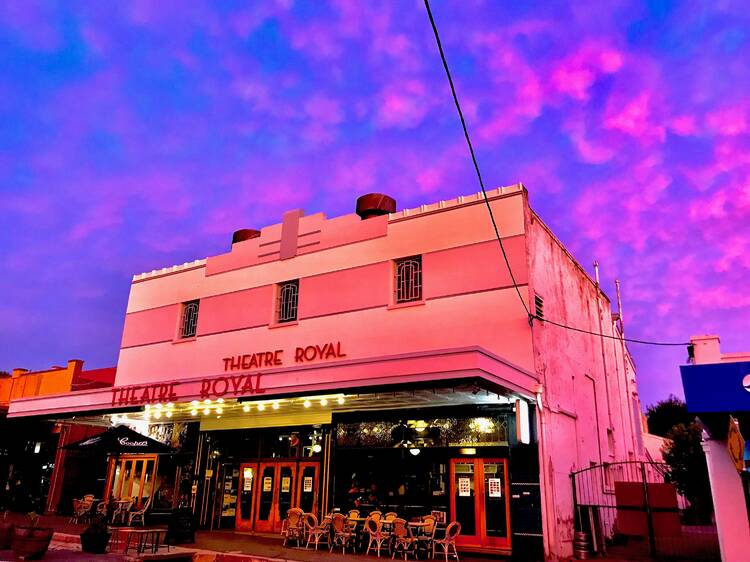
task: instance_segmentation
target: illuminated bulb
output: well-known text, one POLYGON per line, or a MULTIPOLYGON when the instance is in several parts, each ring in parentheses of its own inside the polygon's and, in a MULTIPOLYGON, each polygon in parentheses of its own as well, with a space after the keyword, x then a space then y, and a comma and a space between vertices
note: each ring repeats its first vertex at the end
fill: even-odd
POLYGON ((415 456, 419 455, 420 453, 420 449, 416 448, 413 448, 409 450, 412 455, 415 456))
POLYGON ((171 418, 173 414, 171 410, 170 410, 166 412, 166 416, 167 418, 171 418))
POLYGON ((218 398, 217 401, 217 403, 224 403, 224 399, 222 398, 218 398))
POLYGON ((210 414, 210 410, 209 408, 205 408, 203 411, 204 416, 205 415, 209 415, 210 414))
POLYGON ((161 417, 161 413, 162 412, 159 411, 155 412, 154 416, 157 420, 158 419, 161 417))
POLYGON ((118 422, 119 417, 115 414, 114 413, 111 417, 111 421, 113 424, 118 422))
POLYGON ((259 411, 261 411, 265 410, 265 405, 263 403, 259 403, 258 406, 257 405, 259 411))
POLYGON ((223 413, 223 408, 221 407, 217 407, 216 409, 216 413, 220 415, 223 413))
POLYGON ((167 408, 172 408, 174 407, 174 403, 170 402, 169 401, 166 405, 167 408))
POLYGON ((322 449, 321 445, 316 443, 317 444, 313 445, 312 450, 314 453, 320 453, 322 449))
POLYGON ((161 403, 157 403, 153 406, 157 409, 161 409, 163 407, 161 403))
POLYGON ((343 396, 339 396, 341 397, 338 397, 337 401, 339 405, 343 405, 345 401, 344 397, 343 396))
POLYGON ((243 411, 247 413, 247 412, 251 411, 249 410, 251 409, 249 404, 245 404, 243 407, 243 411))
POLYGON ((305 400, 303 404, 303 405, 305 408, 309 408, 311 405, 311 404, 310 400, 305 400))
POLYGON ((217 415, 216 418, 216 419, 220 419, 221 417, 221 415, 217 415))
POLYGON ((197 406, 199 404, 198 400, 193 400, 189 403, 193 406, 197 406))
POLYGON ((198 410, 196 409, 192 409, 190 413, 191 413, 192 416, 197 416, 198 412, 198 410))
POLYGON ((150 410, 151 407, 150 404, 146 404, 144 408, 145 408, 146 411, 150 410))
POLYGON ((211 404, 211 400, 207 398, 208 399, 204 399, 203 403, 207 405, 211 404))
POLYGON ((275 410, 278 410, 280 406, 279 402, 275 402, 272 404, 272 408, 275 410))
POLYGON ((320 400, 320 405, 322 406, 326 406, 328 404, 328 400, 325 398, 324 398, 320 400))

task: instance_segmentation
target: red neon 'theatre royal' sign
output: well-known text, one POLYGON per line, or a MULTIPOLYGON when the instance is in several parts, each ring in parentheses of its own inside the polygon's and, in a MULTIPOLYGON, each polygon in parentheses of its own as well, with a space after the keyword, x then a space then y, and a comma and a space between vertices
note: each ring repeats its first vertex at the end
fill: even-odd
MULTIPOLYGON (((227 395, 242 396, 265 393, 265 389, 261 388, 261 374, 235 374, 223 376, 206 377, 198 381, 193 381, 183 384, 191 390, 181 395, 177 392, 181 382, 172 382, 118 387, 112 388, 112 405, 126 406, 141 405, 198 397, 202 399, 223 397, 227 395)), ((284 349, 243 354, 222 358, 224 372, 257 369, 284 366, 284 349)), ((313 345, 295 348, 294 363, 298 364, 316 361, 336 359, 346 357, 341 348, 341 342, 331 342, 321 345, 313 345)))

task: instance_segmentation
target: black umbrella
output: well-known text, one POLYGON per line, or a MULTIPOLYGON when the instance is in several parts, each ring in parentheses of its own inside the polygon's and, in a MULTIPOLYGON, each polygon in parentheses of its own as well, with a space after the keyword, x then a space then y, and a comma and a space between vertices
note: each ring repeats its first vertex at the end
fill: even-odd
POLYGON ((166 454, 175 452, 172 448, 156 440, 132 430, 126 426, 120 425, 109 429, 102 433, 92 437, 66 445, 63 449, 85 452, 97 452, 115 455, 144 453, 159 454, 166 454))

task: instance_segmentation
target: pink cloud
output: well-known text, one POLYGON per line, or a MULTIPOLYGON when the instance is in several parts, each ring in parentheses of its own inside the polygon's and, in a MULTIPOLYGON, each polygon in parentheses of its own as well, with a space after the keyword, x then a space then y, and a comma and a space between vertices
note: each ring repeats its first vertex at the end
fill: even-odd
POLYGON ((723 108, 709 112, 706 116, 706 122, 709 129, 718 134, 730 136, 739 135, 748 132, 749 128, 748 119, 748 107, 744 104, 723 108))
POLYGON ((657 123, 653 111, 653 98, 650 92, 645 92, 616 106, 612 103, 609 107, 603 124, 605 128, 619 131, 646 143, 653 141, 663 142, 665 138, 665 127, 657 123))
POLYGON ((376 121, 380 127, 386 128, 390 127, 402 129, 412 128, 420 124, 428 112, 432 104, 427 94, 427 89, 424 83, 418 80, 413 79, 391 83, 381 91, 378 102, 376 121))
POLYGON ((552 88, 558 92, 565 94, 578 101, 587 101, 589 97, 589 89, 600 76, 615 73, 621 68, 624 62, 624 55, 619 51, 606 45, 593 42, 585 42, 574 52, 555 64, 550 74, 550 83, 552 88))

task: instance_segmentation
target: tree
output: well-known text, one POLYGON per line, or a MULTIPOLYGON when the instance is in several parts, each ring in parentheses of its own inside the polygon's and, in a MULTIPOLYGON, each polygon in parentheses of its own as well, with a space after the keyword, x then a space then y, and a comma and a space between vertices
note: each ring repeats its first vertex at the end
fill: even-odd
POLYGON ((669 441, 663 446, 662 453, 665 461, 669 467, 667 471, 669 480, 674 483, 678 491, 690 502, 692 514, 698 522, 707 523, 712 509, 712 500, 705 455, 701 445, 702 437, 702 428, 697 422, 687 424, 680 423, 673 426, 666 436, 669 441))
POLYGON ((689 425, 695 418, 688 413, 686 403, 671 394, 668 398, 648 407, 646 413, 648 421, 649 433, 666 438, 672 427, 678 424, 689 425))

